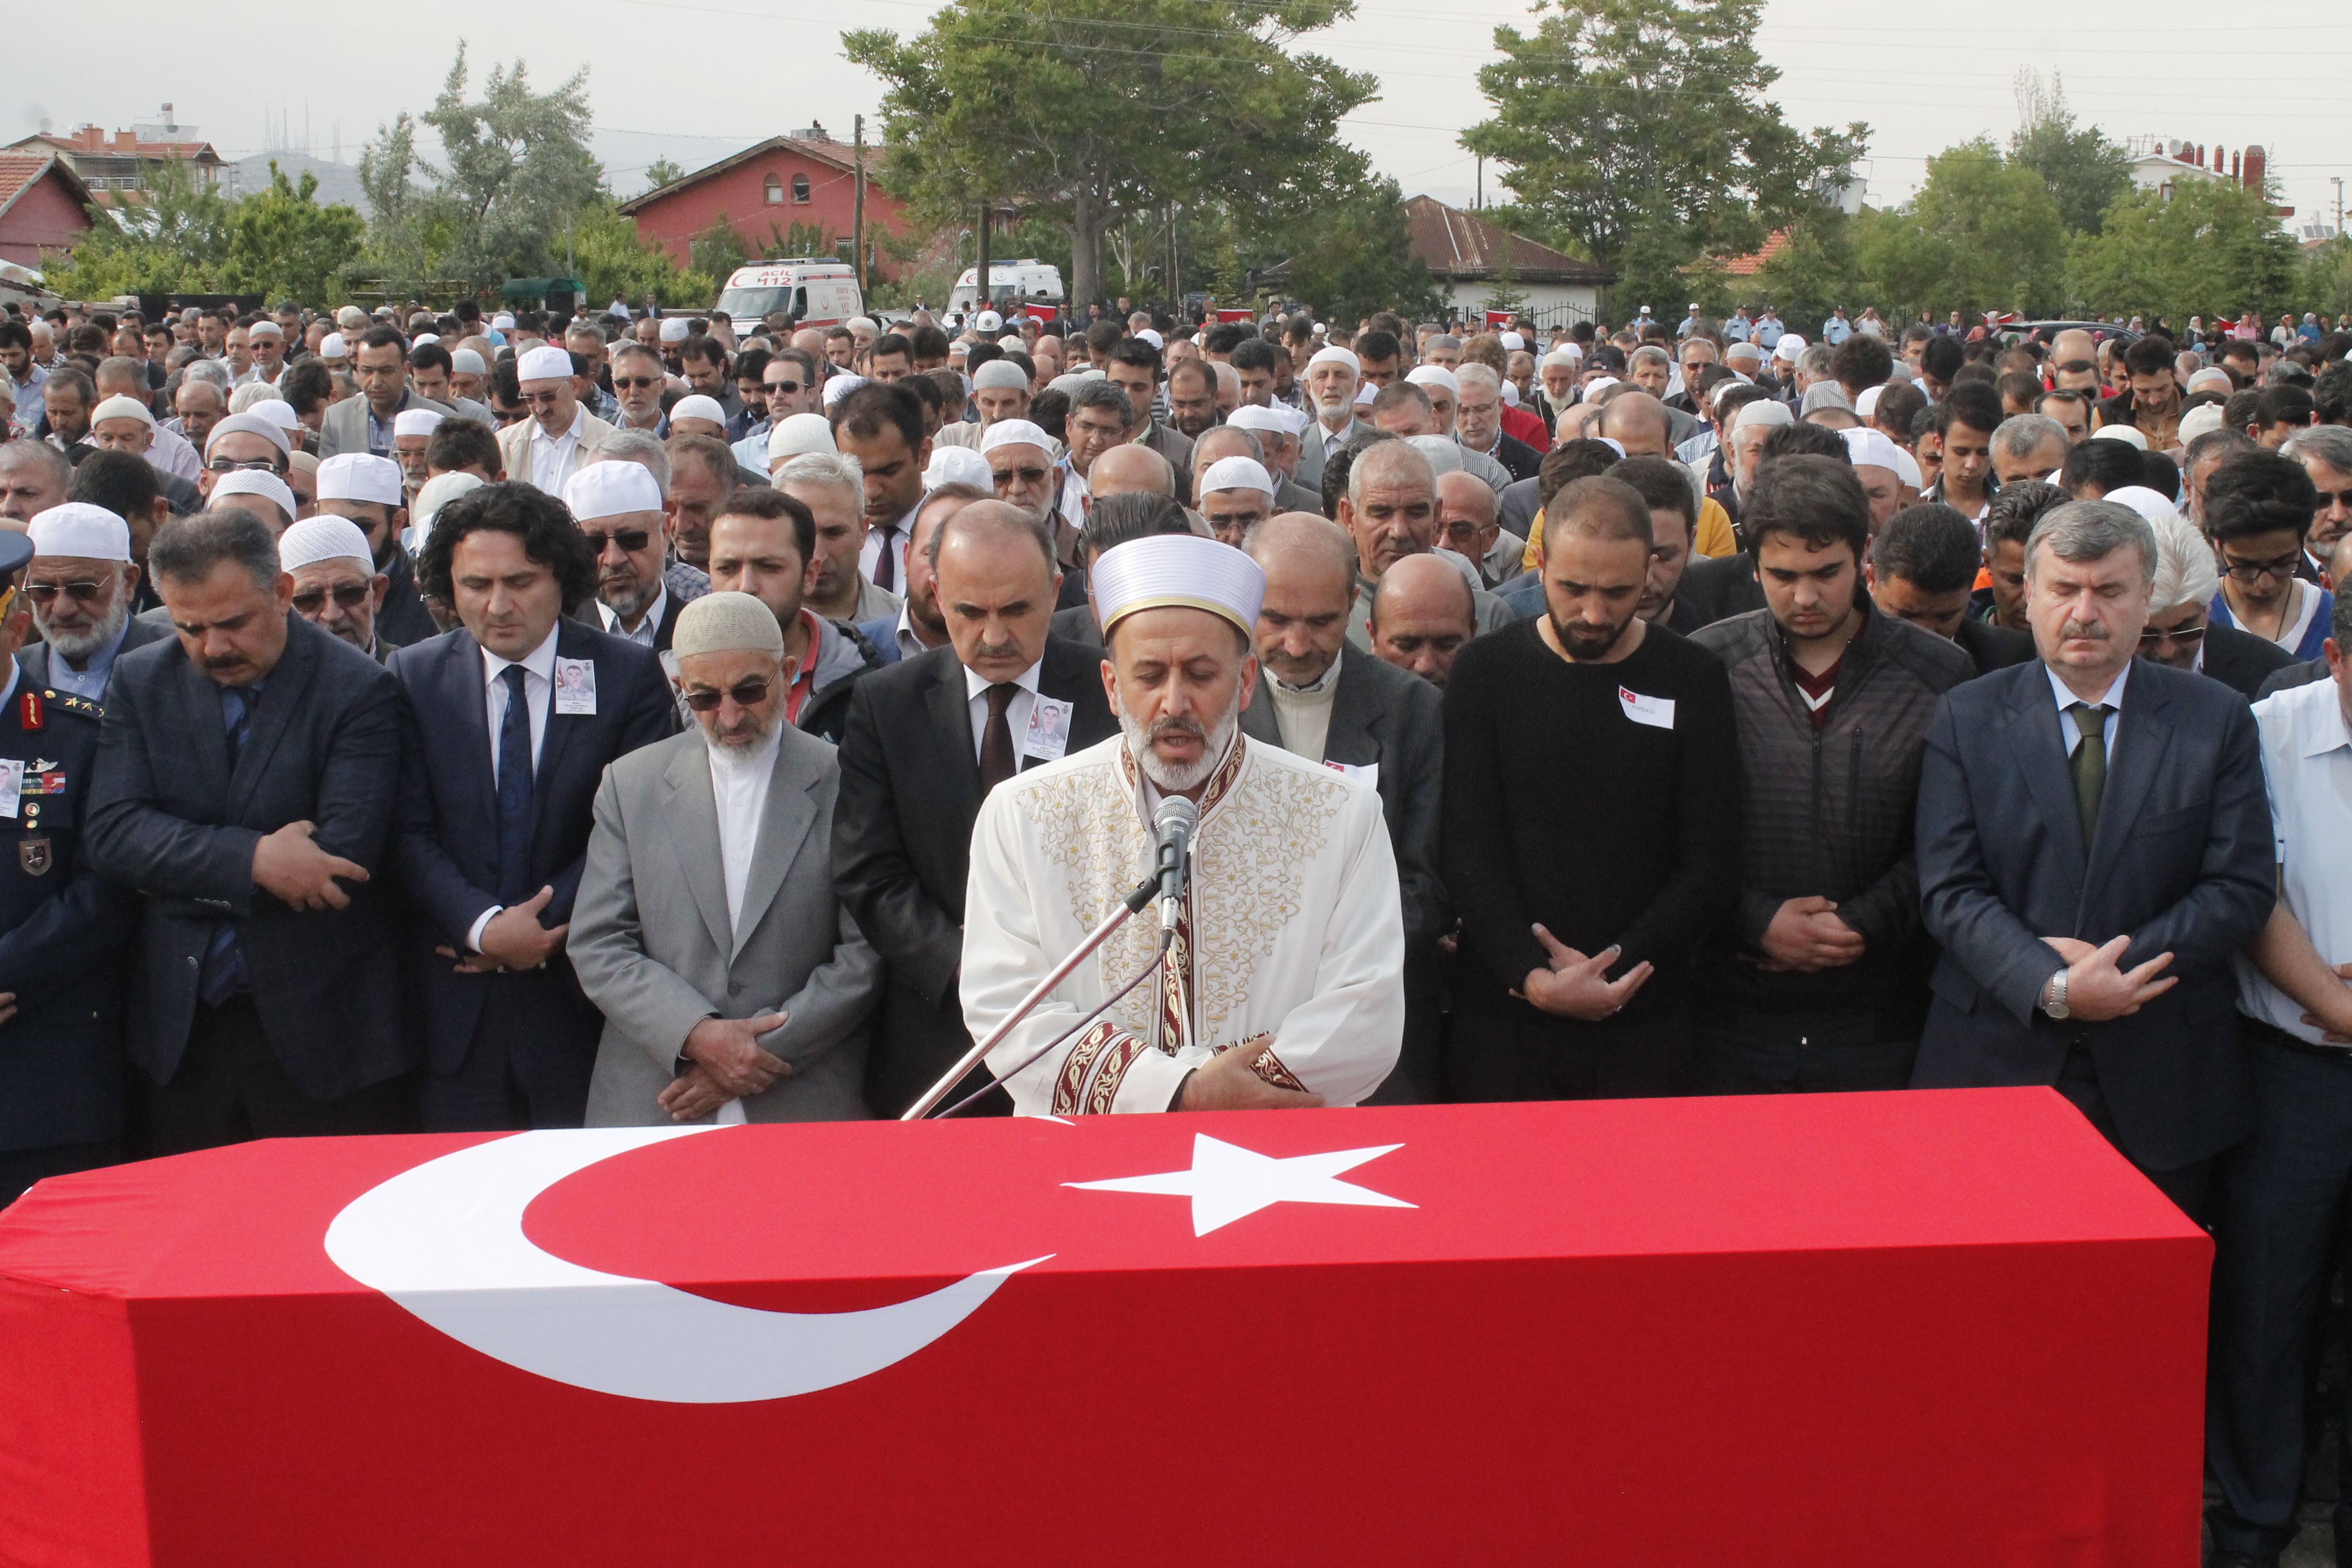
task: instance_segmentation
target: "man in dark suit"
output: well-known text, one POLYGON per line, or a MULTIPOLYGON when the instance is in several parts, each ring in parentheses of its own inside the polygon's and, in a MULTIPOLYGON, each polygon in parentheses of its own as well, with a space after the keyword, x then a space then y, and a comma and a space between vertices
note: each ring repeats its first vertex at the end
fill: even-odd
MULTIPOLYGON (((889 968, 878 1028, 867 1060, 866 1103, 879 1116, 898 1116, 971 1047, 957 989, 971 834, 987 789, 1021 770, 1117 734, 1096 655, 1047 635, 1060 577, 1052 534, 1016 508, 994 501, 971 503, 939 522, 929 545, 930 570, 952 643, 873 672, 855 682, 840 751, 841 780, 834 823, 833 870, 840 900, 889 968)), ((1007 1102, 993 1097, 974 1109, 1003 1114, 1007 1102)), ((991 1081, 978 1068, 958 1095, 991 1081)))
MULTIPOLYGON (((427 590, 457 610, 461 628, 395 654, 389 667, 403 689, 404 740, 394 858, 416 913, 408 950, 423 1005, 426 1065, 422 1110, 428 1131, 475 1131, 582 1125, 602 1021, 584 997, 562 948, 592 829, 595 789, 612 760, 673 733, 674 705, 656 655, 561 614, 594 593, 598 558, 562 506, 531 487, 508 482, 470 492, 439 514, 419 566, 427 590)), ((621 468, 644 475, 636 464, 594 464, 583 474, 621 468)))
POLYGON ((1890 617, 1905 620, 1957 646, 1972 659, 1978 676, 2026 662, 2036 657, 2032 637, 1976 618, 1969 613, 1970 593, 1979 564, 1979 545, 1974 526, 1954 508, 1925 502, 1895 512, 1879 531, 1870 547, 1864 580, 1875 608, 1890 617))
POLYGON ((2250 1085, 2238 1036, 2230 955, 2262 929, 2274 900, 2273 847, 2254 721, 2243 700, 2222 685, 2135 658, 2158 563, 2154 531, 2134 510, 2116 503, 2086 500, 2052 509, 2028 538, 2027 609, 2041 658, 1947 693, 1931 729, 1918 807, 1917 848, 1925 925, 1943 949, 1913 1082, 1916 1088, 2052 1084, 2192 1217, 2201 1208, 2210 1161, 2251 1127, 2250 1085))
POLYGON ((400 1131, 413 1121, 415 1047, 407 1027, 385 896, 371 879, 385 854, 393 814, 399 742, 397 683, 374 660, 295 616, 273 536, 251 513, 233 510, 172 521, 154 537, 149 561, 177 635, 118 659, 109 693, 89 807, 89 842, 97 872, 145 895, 139 957, 130 993, 129 1056, 147 1093, 150 1152, 167 1154, 258 1137, 400 1131))
MULTIPOLYGON (((13 840, 15 855, 0 854, 0 1209, 38 1179, 110 1163, 120 1157, 124 959, 139 914, 135 893, 100 879, 89 862, 84 832, 91 770, 100 739, 100 709, 90 700, 37 687, 20 668, 0 658, 0 846, 13 840)), ((28 604, 0 588, 0 656, 15 651, 32 628, 28 604)), ((23 533, 0 531, 0 584, 25 566, 34 547, 23 533)))
POLYGON ((1442 700, 1435 686, 1346 643, 1354 589, 1354 544, 1337 524, 1305 514, 1282 514, 1251 530, 1244 548, 1265 573, 1266 588, 1256 627, 1258 682, 1240 723, 1250 737, 1328 764, 1373 785, 1380 794, 1399 874, 1406 948, 1406 1026, 1398 1066, 1366 1103, 1425 1103, 1437 1099, 1441 1024, 1436 942, 1452 921, 1436 867, 1444 766, 1442 700))

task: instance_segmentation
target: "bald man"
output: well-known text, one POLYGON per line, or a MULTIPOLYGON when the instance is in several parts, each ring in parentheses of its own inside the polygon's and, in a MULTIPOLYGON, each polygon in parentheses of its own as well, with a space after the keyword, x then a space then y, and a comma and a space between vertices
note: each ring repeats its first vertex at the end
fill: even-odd
POLYGON ((1503 529, 1498 521, 1498 498, 1489 483, 1465 469, 1438 475, 1436 484, 1439 514, 1438 544, 1476 563, 1484 586, 1490 590, 1518 574, 1526 540, 1503 529))
POLYGON ((1089 501, 1097 501, 1113 495, 1130 493, 1150 493, 1172 498, 1176 496, 1176 473, 1171 462, 1158 450, 1138 442, 1113 447, 1096 459, 1088 478, 1089 501))
POLYGON ((1459 573, 1433 556, 1412 556, 1395 563, 1383 576, 1372 597, 1368 631, 1374 654, 1384 661, 1443 690, 1459 648, 1475 635, 1475 606, 1468 584, 1459 573))
MULTIPOLYGON (((1398 867, 1406 943, 1407 1019, 1402 1053, 1395 1071, 1368 1103, 1423 1103, 1436 1099, 1439 1023, 1435 943, 1451 919, 1434 871, 1443 773, 1442 705, 1434 687, 1347 643, 1355 595, 1355 548, 1346 530, 1316 515, 1286 511, 1251 529, 1244 547, 1266 574, 1266 588, 1255 630, 1258 686, 1241 715, 1241 727, 1251 738, 1331 765, 1379 791, 1398 867)), ((1433 557, 1429 563, 1464 579, 1433 557)))

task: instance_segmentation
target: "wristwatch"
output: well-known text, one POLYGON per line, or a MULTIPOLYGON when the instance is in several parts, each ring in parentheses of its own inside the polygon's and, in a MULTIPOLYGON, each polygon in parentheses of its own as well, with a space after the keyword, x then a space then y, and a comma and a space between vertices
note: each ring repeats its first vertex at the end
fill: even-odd
POLYGON ((2067 995, 2070 969, 2061 969, 2053 975, 2045 988, 2048 999, 2044 1004, 2044 1011, 2054 1020, 2066 1020, 2070 1016, 2067 995))

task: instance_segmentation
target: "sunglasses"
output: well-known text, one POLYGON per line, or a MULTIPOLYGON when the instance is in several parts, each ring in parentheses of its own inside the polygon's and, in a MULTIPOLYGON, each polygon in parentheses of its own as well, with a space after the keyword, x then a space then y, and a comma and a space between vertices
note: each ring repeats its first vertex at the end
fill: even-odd
POLYGON ((338 607, 347 610, 355 608, 371 595, 371 585, 345 584, 330 590, 322 588, 307 589, 294 594, 291 602, 296 610, 306 616, 317 614, 322 607, 330 594, 338 607))
POLYGON ((714 689, 698 689, 684 693, 683 700, 690 710, 700 713, 715 711, 725 697, 731 697, 738 706, 747 708, 760 704, 767 699, 771 685, 770 679, 761 678, 743 682, 724 692, 714 689))
POLYGON ((604 552, 608 541, 616 543, 624 553, 636 553, 647 548, 651 537, 650 532, 643 528, 606 531, 583 530, 583 535, 596 555, 601 556, 604 552))
POLYGON ((529 406, 551 408, 557 405, 562 395, 562 389, 551 388, 538 392, 529 392, 522 394, 522 402, 529 406))
POLYGON ((2159 646, 2168 639, 2182 647, 2192 647, 2201 642, 2206 633, 2206 626, 2170 630, 2144 629, 2139 636, 2139 642, 2145 648, 2159 646))
POLYGON ((61 592, 77 604, 87 605, 94 604, 108 592, 111 584, 91 581, 84 581, 66 584, 46 583, 27 583, 23 589, 24 594, 36 604, 46 606, 53 603, 61 592))
POLYGON ((796 394, 803 389, 803 384, 796 381, 781 381, 766 383, 765 389, 771 395, 779 393, 788 395, 796 394))
POLYGON ((2316 491, 2316 511, 2325 512, 2338 507, 2352 510, 2352 488, 2341 490, 2332 491, 2322 489, 2316 491))
POLYGON ((626 377, 616 376, 612 379, 615 390, 646 389, 664 385, 664 378, 654 376, 626 377))
POLYGON ((493 408, 494 417, 501 427, 520 422, 528 416, 526 411, 518 409, 512 411, 493 408))
POLYGON ((996 484, 1002 486, 1016 479, 1030 484, 1042 484, 1051 470, 1043 467, 1024 467, 993 471, 993 479, 996 484))

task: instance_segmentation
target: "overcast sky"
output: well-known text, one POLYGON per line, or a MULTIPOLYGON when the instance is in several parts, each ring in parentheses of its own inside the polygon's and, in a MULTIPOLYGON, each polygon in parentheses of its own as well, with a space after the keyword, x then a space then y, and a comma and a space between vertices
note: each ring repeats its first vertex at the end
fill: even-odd
MULTIPOLYGON (((221 0, 202 8, 131 0, 113 25, 139 48, 94 41, 70 7, 37 6, 13 23, 21 58, 40 67, 15 74, 18 108, 7 136, 93 121, 110 129, 152 120, 164 100, 231 159, 308 137, 311 153, 352 160, 383 121, 430 106, 455 46, 417 40, 468 38, 478 66, 521 57, 544 86, 584 64, 612 186, 624 195, 643 187, 645 165, 665 154, 690 168, 814 119, 846 141, 853 114, 876 112, 879 86, 840 58, 842 27, 920 29, 937 0, 569 0, 561 7, 482 6, 472 0, 410 0, 392 14, 371 7, 309 7, 297 17, 259 0, 221 0)), ((2202 0, 1985 0, 1959 8, 1924 7, 1908 0, 1770 0, 1759 47, 1782 76, 1772 90, 1790 122, 1804 127, 1864 120, 1874 130, 1865 173, 1873 203, 1898 201, 1917 186, 1927 155, 1979 132, 2005 138, 2016 121, 2011 84, 2021 65, 2059 70, 2076 114, 2122 139, 2146 134, 2227 146, 2263 145, 2299 220, 2335 215, 2337 174, 2352 180, 2352 115, 2340 94, 2352 65, 2352 8, 2340 0, 2264 0, 2231 9, 2202 0), (2262 26, 2231 33, 2212 24, 2230 14, 2261 17, 2262 26)), ((1405 189, 1468 203, 1475 165, 1454 137, 1487 112, 1475 79, 1498 22, 1530 26, 1527 5, 1506 0, 1359 0, 1359 16, 1313 37, 1311 47, 1381 79, 1381 97, 1346 121, 1346 135, 1405 189)))

